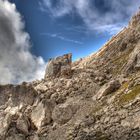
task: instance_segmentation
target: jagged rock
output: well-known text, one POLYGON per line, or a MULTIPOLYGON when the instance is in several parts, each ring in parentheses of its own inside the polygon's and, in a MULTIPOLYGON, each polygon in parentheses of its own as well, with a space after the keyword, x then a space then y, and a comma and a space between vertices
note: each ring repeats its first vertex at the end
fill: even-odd
POLYGON ((129 26, 135 27, 139 22, 140 24, 140 12, 136 12, 138 13, 134 15, 129 23, 129 26))
POLYGON ((11 118, 8 113, 7 115, 2 114, 0 117, 0 137, 3 138, 6 134, 11 122, 11 118))
POLYGON ((33 108, 31 115, 31 120, 37 129, 40 130, 42 126, 46 125, 44 124, 48 124, 50 123, 52 118, 51 119, 52 109, 54 107, 54 103, 49 101, 42 101, 44 102, 40 102, 36 105, 37 106, 33 108))
POLYGON ((117 90, 121 85, 119 81, 120 80, 114 80, 112 81, 111 81, 103 86, 99 91, 97 94, 97 99, 99 99, 117 90))
POLYGON ((71 72, 72 55, 73 54, 65 54, 65 55, 55 58, 56 59, 51 59, 48 63, 47 65, 45 77, 53 77, 51 76, 55 77, 58 76, 62 74, 63 75, 69 75, 71 72))

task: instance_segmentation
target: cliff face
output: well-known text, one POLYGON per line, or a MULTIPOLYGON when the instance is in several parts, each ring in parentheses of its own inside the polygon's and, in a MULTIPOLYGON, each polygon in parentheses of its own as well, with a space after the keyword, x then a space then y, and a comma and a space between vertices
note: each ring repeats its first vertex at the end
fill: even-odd
POLYGON ((35 81, 31 83, 24 83, 21 85, 16 86, 12 85, 0 86, 0 140, 118 140, 116 139, 125 140, 140 140, 140 62, 140 13, 137 13, 131 20, 128 26, 115 36, 101 48, 98 52, 80 60, 72 63, 71 60, 71 54, 69 54, 50 60, 46 69, 46 74, 44 79, 40 81, 35 81))

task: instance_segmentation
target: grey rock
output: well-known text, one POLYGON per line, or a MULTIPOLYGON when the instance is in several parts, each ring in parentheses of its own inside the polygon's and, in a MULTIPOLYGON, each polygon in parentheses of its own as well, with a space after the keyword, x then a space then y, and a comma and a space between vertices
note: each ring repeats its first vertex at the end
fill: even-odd
POLYGON ((121 85, 119 81, 120 80, 113 80, 103 86, 99 91, 97 94, 97 99, 99 99, 117 90, 121 85))
POLYGON ((71 72, 72 55, 73 54, 65 54, 65 55, 58 57, 54 59, 52 59, 48 62, 46 70, 45 78, 50 77, 54 76, 52 77, 54 77, 62 75, 60 74, 65 75, 69 75, 71 72))
POLYGON ((28 118, 24 116, 20 116, 22 117, 19 117, 17 121, 16 126, 19 131, 25 135, 28 135, 29 131, 28 130, 30 126, 28 118))
POLYGON ((67 122, 72 118, 73 114, 72 107, 71 106, 66 104, 61 104, 63 105, 59 105, 55 107, 52 114, 52 118, 56 123, 61 124, 61 125, 66 123, 67 122))
POLYGON ((38 130, 38 132, 41 128, 42 127, 45 125, 50 123, 52 118, 51 115, 52 117, 52 109, 54 105, 54 103, 50 101, 46 100, 48 101, 43 101, 38 103, 32 110, 31 115, 31 120, 35 126, 38 130))

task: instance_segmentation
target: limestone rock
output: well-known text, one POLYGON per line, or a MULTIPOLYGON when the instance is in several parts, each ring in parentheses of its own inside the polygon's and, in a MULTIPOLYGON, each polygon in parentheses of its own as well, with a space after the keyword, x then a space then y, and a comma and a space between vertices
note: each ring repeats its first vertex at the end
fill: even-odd
POLYGON ((117 90, 121 85, 119 81, 120 80, 114 80, 112 81, 111 81, 103 86, 99 91, 97 94, 97 99, 99 99, 117 90))
POLYGON ((45 77, 53 77, 51 76, 55 77, 58 76, 62 74, 65 75, 65 74, 67 75, 68 73, 68 76, 71 71, 72 56, 72 54, 65 54, 65 55, 58 57, 49 61, 47 65, 45 77))
POLYGON ((29 131, 28 130, 30 126, 28 125, 30 125, 29 122, 28 118, 24 116, 25 117, 22 116, 18 118, 16 125, 17 129, 22 133, 26 135, 28 135, 29 131))
POLYGON ((0 130, 0 137, 2 137, 3 138, 6 134, 11 122, 11 116, 9 114, 5 115, 4 114, 0 116, 0 127, 1 125, 0 130))
POLYGON ((50 123, 51 119, 52 110, 53 106, 54 106, 52 102, 48 101, 42 101, 44 102, 39 102, 36 107, 33 108, 31 115, 31 120, 37 129, 40 130, 43 125, 48 124, 50 123))
POLYGON ((73 114, 72 107, 71 106, 66 104, 61 104, 63 105, 59 105, 54 108, 52 115, 52 119, 56 122, 60 124, 64 124, 70 120, 72 118, 73 114))
POLYGON ((42 84, 38 84, 35 88, 36 91, 41 92, 43 93, 47 91, 48 88, 44 85, 42 84))

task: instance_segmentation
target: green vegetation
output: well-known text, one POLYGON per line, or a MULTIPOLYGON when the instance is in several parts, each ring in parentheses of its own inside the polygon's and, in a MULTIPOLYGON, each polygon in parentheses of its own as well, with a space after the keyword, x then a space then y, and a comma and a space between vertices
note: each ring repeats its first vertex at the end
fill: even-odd
POLYGON ((131 101, 132 99, 133 101, 136 97, 136 96, 140 94, 140 85, 136 85, 138 86, 133 87, 131 91, 129 92, 130 93, 124 94, 119 98, 119 104, 122 105, 131 101))

